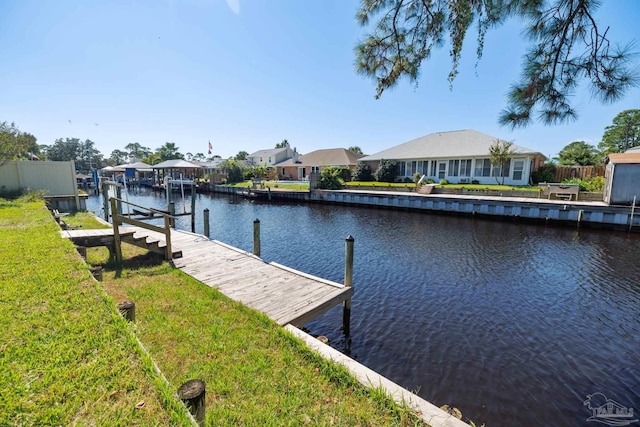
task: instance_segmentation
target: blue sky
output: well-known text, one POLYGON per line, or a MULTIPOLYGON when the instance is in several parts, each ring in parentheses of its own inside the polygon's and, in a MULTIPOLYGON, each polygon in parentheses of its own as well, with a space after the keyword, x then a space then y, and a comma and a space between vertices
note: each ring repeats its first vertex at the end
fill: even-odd
MULTIPOLYGON (((614 116, 622 110, 640 107, 640 89, 634 89, 622 101, 608 106, 591 99, 586 89, 578 92, 574 100, 581 117, 569 125, 546 127, 538 124, 512 131, 496 123, 510 84, 516 81, 526 44, 520 35, 519 22, 513 21, 487 35, 483 58, 475 68, 475 28, 469 34, 452 92, 446 79, 451 65, 447 47, 435 53, 430 62, 423 65, 418 88, 406 80, 375 101, 375 82, 354 73, 354 47, 366 32, 355 22, 358 0, 250 0, 56 1, 0 0, 0 45, 3 49, 0 64, 0 121, 14 121, 20 129, 36 136, 39 144, 51 144, 58 138, 91 139, 105 156, 133 141, 155 150, 167 141, 177 143, 182 153, 206 153, 209 139, 214 153, 226 158, 242 150, 250 152, 272 147, 285 138, 300 152, 307 153, 317 149, 358 145, 368 155, 433 132, 466 129, 474 129, 553 156, 568 143, 579 139, 597 145, 614 116)), ((639 0, 604 1, 596 16, 602 24, 610 25, 609 38, 624 44, 638 38, 639 0)))

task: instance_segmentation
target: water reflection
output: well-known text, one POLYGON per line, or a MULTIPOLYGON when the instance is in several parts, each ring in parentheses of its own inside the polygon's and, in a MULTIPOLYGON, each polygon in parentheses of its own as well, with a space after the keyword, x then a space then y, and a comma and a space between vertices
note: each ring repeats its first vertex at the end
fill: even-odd
MULTIPOLYGON (((212 237, 249 251, 252 246, 252 221, 258 217, 261 221, 262 258, 339 282, 343 280, 344 240, 349 233, 355 237, 354 287, 356 292, 352 306, 352 357, 438 405, 449 404, 461 409, 465 417, 489 425, 535 425, 564 426, 587 425, 590 412, 582 404, 587 395, 599 391, 624 405, 640 409, 640 377, 637 366, 640 343, 640 236, 585 229, 581 230, 388 210, 317 205, 262 204, 228 196, 197 196, 198 222, 205 207, 210 210, 212 237)), ((327 336, 336 348, 346 347, 340 328, 341 312, 338 307, 305 326, 313 333, 327 336)), ((165 198, 142 194, 129 196, 141 205, 165 208, 165 198)), ((190 230, 189 217, 179 219, 177 227, 190 230)), ((100 200, 90 197, 88 206, 99 210, 100 200)), ((183 209, 178 201, 176 210, 183 209)))

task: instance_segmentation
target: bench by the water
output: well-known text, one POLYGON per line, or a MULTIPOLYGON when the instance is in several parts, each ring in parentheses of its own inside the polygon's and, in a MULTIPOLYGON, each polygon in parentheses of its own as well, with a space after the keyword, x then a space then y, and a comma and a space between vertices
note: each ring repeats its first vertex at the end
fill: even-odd
POLYGON ((558 197, 563 198, 567 198, 571 201, 573 199, 573 195, 575 195, 575 200, 578 201, 579 189, 579 184, 547 183, 539 183, 539 185, 543 190, 543 195, 548 195, 548 199, 551 199, 551 195, 554 194, 558 197))

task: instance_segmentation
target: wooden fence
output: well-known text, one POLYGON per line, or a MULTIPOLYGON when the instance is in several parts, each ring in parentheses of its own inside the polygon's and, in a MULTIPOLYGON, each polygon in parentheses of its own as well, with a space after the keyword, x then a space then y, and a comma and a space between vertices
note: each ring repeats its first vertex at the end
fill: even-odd
POLYGON ((555 182, 561 182, 567 179, 576 178, 585 179, 589 179, 598 176, 605 176, 605 165, 597 165, 595 166, 556 166, 555 182))

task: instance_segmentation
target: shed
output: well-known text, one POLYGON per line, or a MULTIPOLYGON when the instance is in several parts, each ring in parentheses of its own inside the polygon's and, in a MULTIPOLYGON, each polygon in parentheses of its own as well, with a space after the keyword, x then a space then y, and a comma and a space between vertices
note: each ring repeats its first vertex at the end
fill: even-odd
POLYGON ((603 199, 607 204, 622 205, 631 205, 636 197, 636 203, 640 203, 640 152, 635 151, 633 152, 609 154, 606 164, 605 177, 605 186, 603 195, 603 199))

